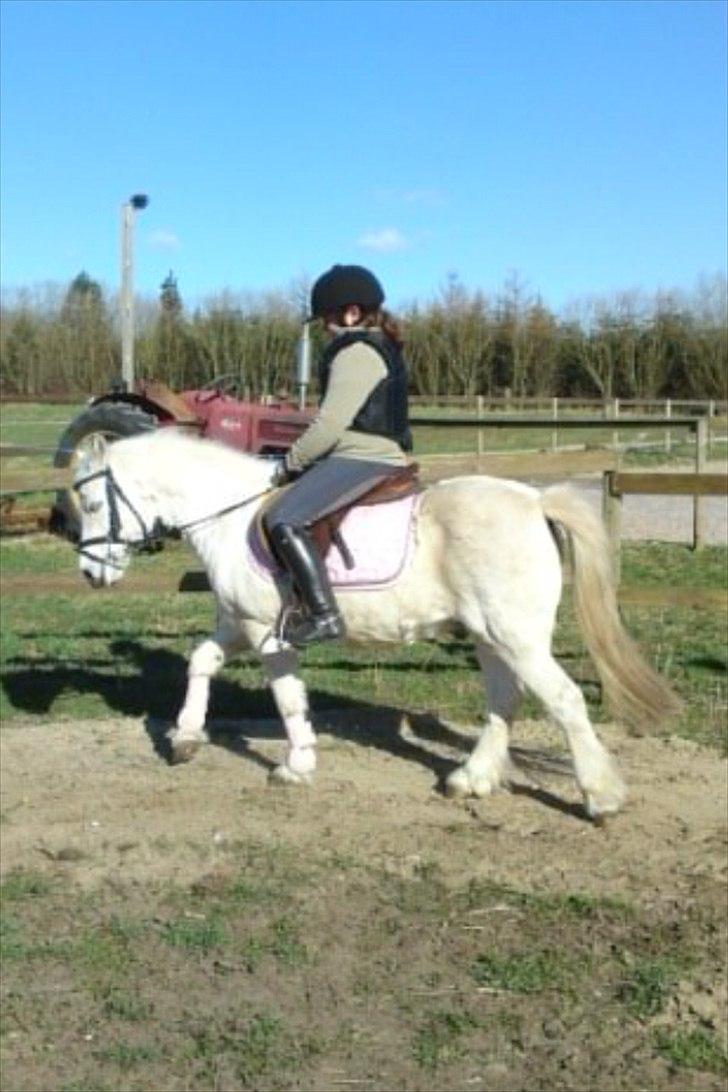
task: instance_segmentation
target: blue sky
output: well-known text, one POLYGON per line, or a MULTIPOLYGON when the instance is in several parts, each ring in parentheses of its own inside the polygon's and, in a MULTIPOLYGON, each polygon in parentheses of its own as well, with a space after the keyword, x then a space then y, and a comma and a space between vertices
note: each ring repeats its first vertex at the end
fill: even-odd
POLYGON ((575 298, 627 289, 691 288, 701 274, 725 273, 727 242, 727 8, 723 0, 566 0, 470 0, 325 0, 101 0, 2 0, 2 285, 7 288, 68 281, 83 268, 111 290, 119 284, 119 207, 132 192, 148 192, 151 205, 136 218, 136 288, 153 296, 170 268, 189 304, 221 291, 264 291, 318 273, 336 261, 367 264, 379 274, 392 305, 431 299, 452 272, 467 286, 495 294, 513 270, 555 310, 575 298))

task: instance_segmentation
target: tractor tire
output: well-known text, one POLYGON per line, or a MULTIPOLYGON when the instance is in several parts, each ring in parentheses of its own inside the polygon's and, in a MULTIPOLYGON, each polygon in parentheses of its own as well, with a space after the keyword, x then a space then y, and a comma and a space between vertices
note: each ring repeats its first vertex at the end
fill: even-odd
MULTIPOLYGON (((70 467, 72 475, 77 464, 93 437, 100 436, 110 442, 154 429, 159 426, 157 418, 134 404, 123 402, 102 402, 83 411, 70 423, 61 437, 54 458, 54 466, 58 468, 70 467)), ((80 525, 80 515, 76 495, 71 489, 57 492, 51 518, 51 530, 77 541, 80 525)))

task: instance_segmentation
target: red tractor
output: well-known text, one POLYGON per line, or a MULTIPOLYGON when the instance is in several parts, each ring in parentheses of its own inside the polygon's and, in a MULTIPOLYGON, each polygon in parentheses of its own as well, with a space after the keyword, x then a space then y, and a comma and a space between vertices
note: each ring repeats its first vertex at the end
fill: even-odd
MULTIPOLYGON (((136 392, 113 392, 97 397, 70 423, 61 437, 54 459, 55 467, 73 467, 92 437, 99 434, 111 441, 148 430, 168 426, 188 428, 200 436, 220 441, 244 451, 259 455, 281 456, 288 449, 310 421, 310 417, 289 401, 267 399, 257 402, 240 400, 235 396, 237 381, 235 376, 220 376, 199 389, 176 393, 164 384, 153 382, 142 383, 136 392)), ((73 536, 77 525, 77 511, 73 492, 58 493, 50 524, 56 532, 73 536)))

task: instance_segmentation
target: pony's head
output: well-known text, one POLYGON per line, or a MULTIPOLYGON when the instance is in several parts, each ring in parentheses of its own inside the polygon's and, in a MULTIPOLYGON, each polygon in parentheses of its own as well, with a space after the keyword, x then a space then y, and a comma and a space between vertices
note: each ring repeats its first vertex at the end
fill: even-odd
POLYGON ((103 437, 95 436, 87 447, 77 466, 73 484, 80 512, 80 528, 78 549, 80 570, 94 588, 110 586, 122 577, 128 566, 131 546, 143 545, 153 541, 153 536, 136 507, 121 487, 109 460, 110 449, 103 437))

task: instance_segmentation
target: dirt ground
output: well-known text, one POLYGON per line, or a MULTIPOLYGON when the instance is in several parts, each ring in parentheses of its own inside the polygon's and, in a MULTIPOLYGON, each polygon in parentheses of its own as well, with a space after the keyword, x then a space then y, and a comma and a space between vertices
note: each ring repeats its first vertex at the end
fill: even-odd
POLYGON ((251 725, 213 724, 213 742, 186 766, 169 766, 164 758, 163 726, 132 719, 50 725, 31 723, 5 726, 1 739, 2 813, 11 820, 3 829, 2 872, 42 864, 70 846, 83 854, 72 870, 77 883, 95 885, 118 873, 122 853, 124 875, 129 881, 166 878, 186 882, 200 871, 199 853, 187 849, 187 840, 209 836, 211 864, 218 845, 239 835, 267 837, 274 822, 279 835, 302 852, 321 846, 322 833, 331 849, 375 860, 412 860, 418 855, 437 863, 451 882, 484 875, 515 887, 560 888, 567 870, 571 887, 607 896, 670 898, 699 877, 726 879, 728 830, 726 764, 715 752, 678 739, 633 738, 614 726, 600 726, 599 733, 616 757, 630 787, 630 801, 624 814, 600 832, 583 820, 578 792, 558 732, 540 721, 516 725, 513 753, 516 762, 514 790, 463 805, 444 798, 437 790, 438 779, 477 737, 473 730, 418 716, 390 724, 349 724, 346 716, 329 714, 320 723, 319 769, 314 786, 299 792, 269 788, 266 773, 284 751, 278 727, 272 720, 251 725), (482 852, 453 845, 446 835, 453 823, 483 830, 482 852), (162 835, 172 843, 162 856, 152 848, 162 835), (508 843, 506 854, 488 852, 492 840, 508 843))
MULTIPOLYGON (((631 737, 615 726, 603 726, 599 732, 617 759, 632 792, 627 811, 601 829, 586 821, 559 736, 541 721, 518 724, 513 743, 514 789, 477 802, 452 802, 437 791, 438 780, 474 738, 473 731, 424 716, 356 723, 334 714, 320 722, 320 766, 315 786, 301 790, 268 787, 266 774, 283 749, 275 724, 217 725, 212 742, 187 766, 171 766, 164 760, 164 726, 133 719, 78 723, 12 723, 2 732, 2 873, 29 871, 59 878, 79 893, 140 892, 168 883, 186 887, 234 868, 240 841, 284 846, 300 862, 317 859, 356 861, 356 868, 404 881, 435 874, 445 889, 480 883, 559 897, 578 893, 637 906, 644 921, 679 929, 683 918, 702 922, 712 935, 724 920, 727 865, 726 762, 713 751, 680 740, 631 737)), ((350 1058, 339 1070, 269 1083, 260 1076, 249 1087, 434 1089, 491 1088, 620 1088, 721 1089, 724 1078, 716 1073, 676 1070, 652 1054, 639 1055, 641 1040, 615 1026, 596 1076, 581 1059, 578 1028, 572 1031, 567 1061, 539 1052, 550 1036, 542 1007, 536 1006, 530 1031, 528 1008, 522 1009, 519 1041, 541 1045, 499 1057, 480 1067, 407 1069, 408 1049, 398 1070, 394 1046, 377 1045, 379 1068, 357 1069, 350 1058)), ((706 1028, 723 1040, 727 1024, 725 966, 713 954, 695 978, 676 984, 661 1020, 671 1013, 678 1026, 706 1028)), ((50 1088, 48 1062, 24 1051, 19 1031, 6 1060, 6 1089, 50 1088)), ((332 898, 336 877, 323 880, 328 909, 315 928, 345 929, 332 898)), ((336 1002, 337 1020, 354 1014, 361 1000, 342 987, 336 1002)), ((210 1084, 174 1083, 169 1088, 243 1088, 218 1075, 210 1084)), ((321 966, 315 982, 337 972, 321 966)), ((339 914, 355 912, 343 896, 339 914)), ((568 1033, 550 1033, 564 1045, 568 1033)), ((494 904, 491 922, 505 906, 494 904)), ((119 1088, 148 1086, 120 1081, 119 1088)))

